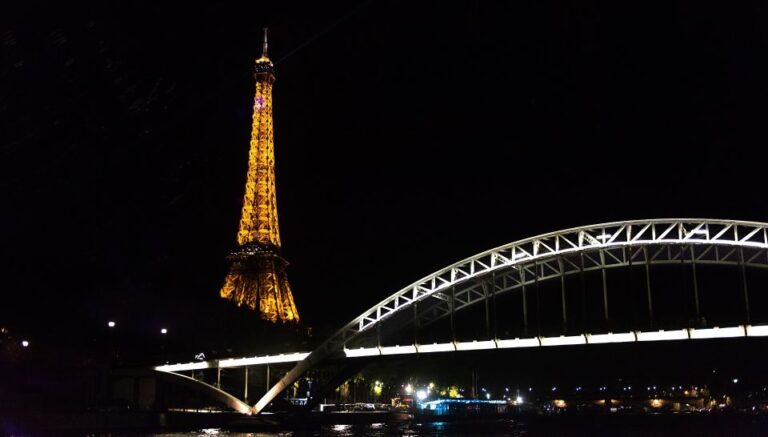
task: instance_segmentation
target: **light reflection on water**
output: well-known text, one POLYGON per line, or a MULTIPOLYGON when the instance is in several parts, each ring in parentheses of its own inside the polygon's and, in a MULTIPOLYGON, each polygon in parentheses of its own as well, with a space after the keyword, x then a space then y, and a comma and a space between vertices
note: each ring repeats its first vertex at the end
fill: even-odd
POLYGON ((215 428, 198 430, 190 432, 134 435, 130 437, 207 437, 211 436, 232 437, 369 437, 398 436, 438 436, 447 437, 476 435, 480 434, 491 436, 521 436, 526 434, 510 421, 509 423, 499 422, 481 426, 482 430, 477 428, 477 422, 473 426, 444 422, 422 423, 380 423, 353 425, 329 425, 320 427, 316 430, 275 432, 238 432, 215 428))
POLYGON ((121 434, 117 433, 103 434, 98 437, 275 437, 374 437, 407 436, 419 437, 434 436, 444 437, 485 436, 505 436, 520 437, 528 435, 555 435, 563 437, 604 436, 634 437, 695 435, 702 437, 719 437, 725 435, 752 436, 768 436, 768 416, 716 415, 649 415, 532 417, 524 420, 481 418, 477 420, 422 423, 415 422, 312 426, 307 428, 278 432, 244 432, 213 428, 181 433, 137 433, 121 434), (723 435, 724 430, 734 431, 723 435))
MULTIPOLYGON (((290 437, 299 435, 292 432, 235 432, 214 428, 209 428, 196 431, 147 434, 136 435, 134 434, 124 436, 127 437, 207 437, 211 436, 232 437, 290 437)), ((110 434, 113 436, 118 436, 115 434, 110 434)), ((322 434, 314 434, 318 436, 322 434)), ((338 435, 336 434, 328 434, 331 435, 338 435)))

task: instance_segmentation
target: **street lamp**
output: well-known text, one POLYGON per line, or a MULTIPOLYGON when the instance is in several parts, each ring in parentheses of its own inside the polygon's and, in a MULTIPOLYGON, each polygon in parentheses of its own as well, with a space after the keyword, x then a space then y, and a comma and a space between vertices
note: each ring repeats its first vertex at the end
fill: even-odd
POLYGON ((117 355, 115 351, 113 336, 114 338, 114 329, 116 325, 116 322, 110 319, 107 324, 108 328, 108 352, 109 356, 108 356, 110 368, 112 366, 115 359, 117 355))
MULTIPOLYGON (((161 334, 161 349, 162 361, 166 363, 167 363, 166 348, 166 341, 168 330, 165 328, 161 328, 160 332, 161 334)), ((247 373, 247 367, 246 369, 246 375, 247 373)), ((247 392, 246 395, 247 397, 247 392)))
POLYGON ((27 348, 29 346, 29 342, 26 340, 21 341, 22 347, 27 348))

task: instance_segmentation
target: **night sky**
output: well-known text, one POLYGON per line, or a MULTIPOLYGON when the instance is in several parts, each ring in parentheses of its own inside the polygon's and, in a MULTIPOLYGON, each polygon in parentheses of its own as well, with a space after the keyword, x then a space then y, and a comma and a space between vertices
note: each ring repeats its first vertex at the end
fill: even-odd
POLYGON ((671 217, 700 217, 768 221, 765 193, 766 102, 768 98, 768 6, 760 2, 729 4, 501 2, 497 3, 377 1, 359 3, 223 2, 166 4, 136 1, 78 6, 19 2, 3 6, 0 24, 0 320, 20 332, 39 332, 72 324, 100 326, 108 318, 182 327, 207 316, 206 306, 215 301, 226 270, 225 256, 234 248, 245 180, 254 83, 251 64, 260 53, 261 27, 270 27, 270 57, 277 62, 274 106, 278 203, 283 247, 299 313, 310 326, 338 327, 381 299, 434 270, 488 248, 544 232, 613 220, 671 217))

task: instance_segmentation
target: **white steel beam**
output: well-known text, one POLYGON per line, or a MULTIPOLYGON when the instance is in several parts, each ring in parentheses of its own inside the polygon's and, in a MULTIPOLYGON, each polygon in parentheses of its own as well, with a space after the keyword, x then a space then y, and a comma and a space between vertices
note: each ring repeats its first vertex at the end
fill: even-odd
POLYGON ((633 332, 628 332, 624 333, 619 333, 597 334, 596 335, 590 334, 586 334, 586 339, 588 344, 601 344, 618 343, 633 342, 637 340, 636 334, 633 332))
POLYGON ((747 336, 751 337, 768 336, 768 325, 758 326, 747 325, 746 328, 747 336))
POLYGON ((382 354, 378 347, 369 348, 365 348, 361 347, 362 348, 350 349, 344 349, 344 354, 345 352, 346 357, 350 358, 361 357, 376 356, 382 354))
POLYGON ((737 327, 732 327, 722 328, 716 327, 709 329, 689 329, 691 339, 701 339, 724 338, 745 337, 747 334, 744 326, 739 326, 737 327))
POLYGON ((390 355, 409 354, 413 354, 417 352, 416 345, 410 345, 402 346, 398 345, 396 346, 380 347, 381 355, 390 355))
POLYGON ((689 338, 689 334, 687 329, 682 329, 680 330, 676 330, 668 331, 662 330, 655 332, 637 332, 637 340, 642 342, 645 341, 655 341, 678 340, 687 339, 689 338))
POLYGON ((154 370, 165 372, 180 372, 184 371, 206 369, 212 367, 216 367, 207 362, 192 362, 188 363, 181 363, 165 365, 155 366, 154 370))
POLYGON ((570 336, 548 337, 540 337, 541 346, 560 346, 575 345, 586 344, 586 340, 584 335, 578 335, 574 336, 570 336))

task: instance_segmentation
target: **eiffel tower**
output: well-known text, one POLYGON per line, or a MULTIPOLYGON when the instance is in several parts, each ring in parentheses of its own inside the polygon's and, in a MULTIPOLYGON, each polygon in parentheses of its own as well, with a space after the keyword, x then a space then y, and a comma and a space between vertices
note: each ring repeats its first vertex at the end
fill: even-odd
POLYGON ((256 85, 246 187, 237 240, 239 247, 227 257, 230 267, 219 295, 237 304, 260 312, 261 318, 273 322, 279 321, 298 323, 299 317, 286 273, 287 262, 280 254, 281 243, 279 233, 275 187, 273 118, 272 113, 272 89, 275 81, 274 66, 268 56, 267 45, 267 30, 264 29, 263 55, 255 61, 254 74, 256 85))

